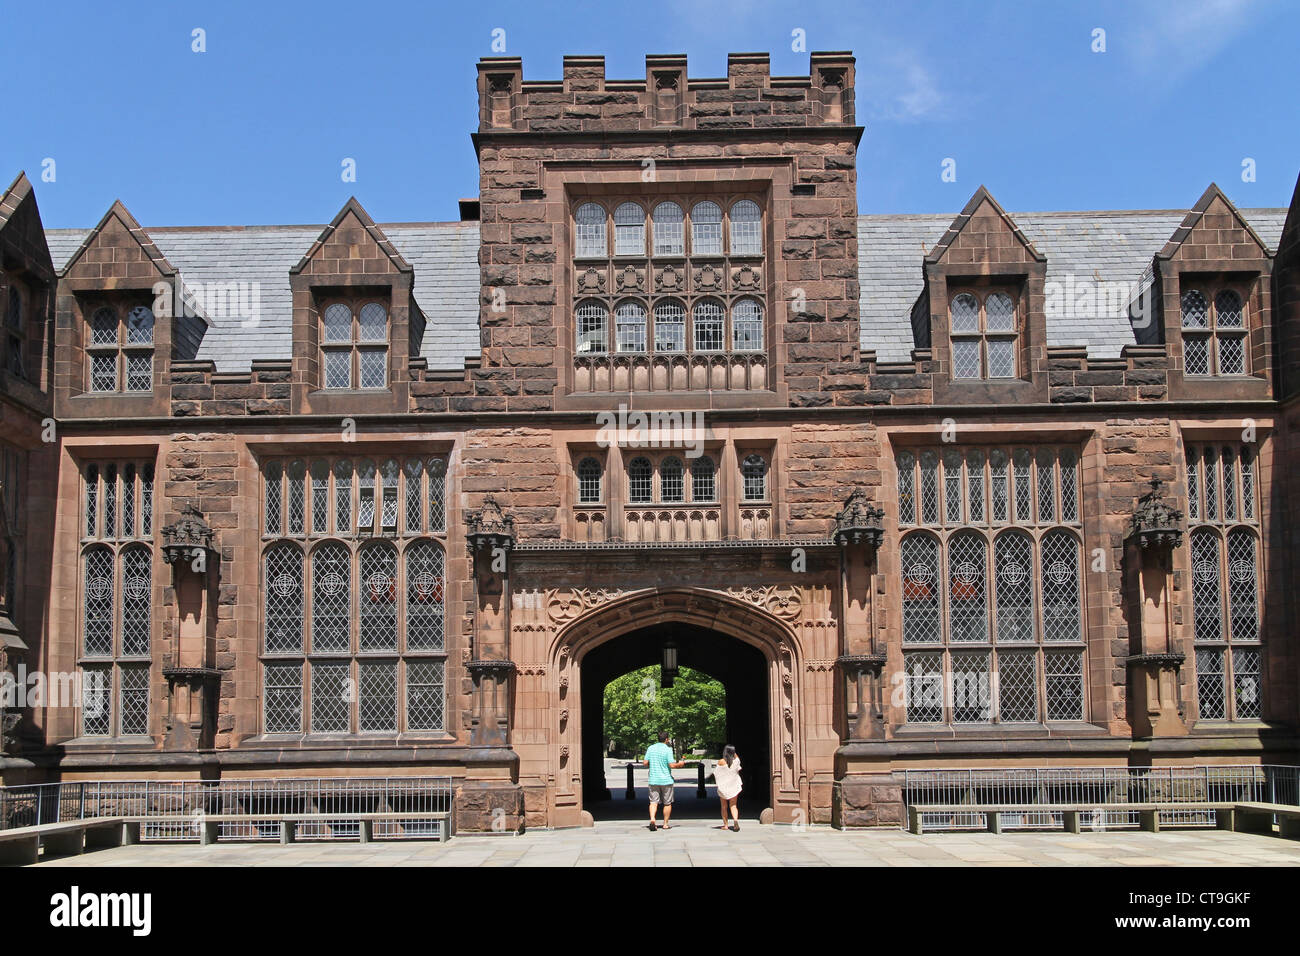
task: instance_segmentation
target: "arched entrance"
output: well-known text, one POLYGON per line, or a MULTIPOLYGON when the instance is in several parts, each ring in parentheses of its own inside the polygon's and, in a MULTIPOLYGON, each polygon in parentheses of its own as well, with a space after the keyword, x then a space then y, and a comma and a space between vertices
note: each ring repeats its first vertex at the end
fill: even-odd
POLYGON ((797 638, 787 623, 761 607, 725 593, 691 588, 650 588, 621 595, 581 614, 558 631, 551 645, 553 712, 560 728, 552 748, 552 826, 581 825, 589 798, 601 793, 604 784, 601 748, 601 691, 610 678, 660 659, 665 634, 672 633, 679 650, 679 664, 702 669, 723 681, 728 691, 728 732, 738 735, 732 741, 745 758, 746 815, 761 802, 777 821, 790 821, 801 811, 807 820, 807 782, 804 765, 798 679, 801 655, 797 638))
MULTIPOLYGON (((582 705, 582 780, 584 808, 601 820, 598 807, 617 814, 627 807, 603 805, 608 796, 605 788, 602 690, 610 680, 641 667, 661 663, 664 643, 671 640, 678 649, 678 665, 704 672, 722 683, 726 691, 726 742, 733 744, 742 758, 746 788, 740 804, 745 818, 756 818, 762 810, 772 806, 771 782, 771 729, 766 676, 767 660, 758 648, 712 629, 674 622, 663 622, 621 635, 591 649, 581 661, 580 680, 584 693, 582 705)), ((614 798, 624 796, 620 780, 611 780, 614 798)), ((711 817, 717 809, 709 805, 700 809, 711 817)), ((646 739, 642 748, 653 741, 646 739)))

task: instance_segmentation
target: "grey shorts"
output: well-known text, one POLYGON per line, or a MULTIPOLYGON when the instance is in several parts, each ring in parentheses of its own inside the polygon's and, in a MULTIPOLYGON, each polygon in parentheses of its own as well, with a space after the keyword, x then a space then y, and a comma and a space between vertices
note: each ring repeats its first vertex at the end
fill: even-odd
POLYGON ((649 787, 649 802, 652 804, 662 804, 666 806, 671 805, 674 799, 674 785, 657 785, 651 784, 649 787))

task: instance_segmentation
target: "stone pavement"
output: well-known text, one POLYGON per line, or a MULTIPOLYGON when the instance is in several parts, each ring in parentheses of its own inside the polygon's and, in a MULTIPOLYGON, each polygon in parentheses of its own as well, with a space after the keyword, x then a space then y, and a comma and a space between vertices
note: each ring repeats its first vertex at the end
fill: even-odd
POLYGON ((685 820, 668 831, 650 832, 643 822, 610 821, 588 829, 533 831, 521 836, 459 836, 444 844, 412 842, 264 845, 243 844, 193 845, 138 845, 41 862, 41 866, 685 866, 1114 866, 1300 866, 1300 842, 1265 836, 1206 830, 1191 831, 1082 833, 931 833, 918 837, 899 830, 839 831, 826 827, 795 828, 744 823, 739 834, 712 828, 712 820, 685 820))

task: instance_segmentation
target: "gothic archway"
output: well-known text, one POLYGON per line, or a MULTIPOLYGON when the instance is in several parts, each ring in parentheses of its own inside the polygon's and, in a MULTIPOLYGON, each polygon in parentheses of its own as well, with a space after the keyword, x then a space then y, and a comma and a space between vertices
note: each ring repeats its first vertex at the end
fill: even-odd
POLYGON ((782 616, 792 619, 799 613, 796 597, 771 590, 722 592, 696 588, 649 588, 612 597, 589 593, 578 603, 550 613, 562 621, 550 647, 551 705, 555 732, 551 746, 552 818, 557 827, 583 823, 583 715, 582 663, 588 654, 605 644, 663 625, 678 625, 683 635, 704 631, 747 645, 760 653, 765 684, 768 750, 766 764, 773 820, 780 822, 807 818, 807 790, 798 675, 803 660, 797 635, 782 616))

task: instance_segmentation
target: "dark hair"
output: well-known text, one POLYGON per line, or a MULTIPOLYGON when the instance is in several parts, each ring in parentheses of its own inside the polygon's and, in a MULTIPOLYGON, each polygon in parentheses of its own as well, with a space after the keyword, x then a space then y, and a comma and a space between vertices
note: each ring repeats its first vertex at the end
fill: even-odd
POLYGON ((723 750, 722 757, 727 766, 730 767, 735 759, 736 753, 736 748, 731 745, 726 745, 723 750))
POLYGON ((669 738, 670 734, 666 731, 661 730, 658 734, 658 739, 660 743, 665 743, 669 738))

